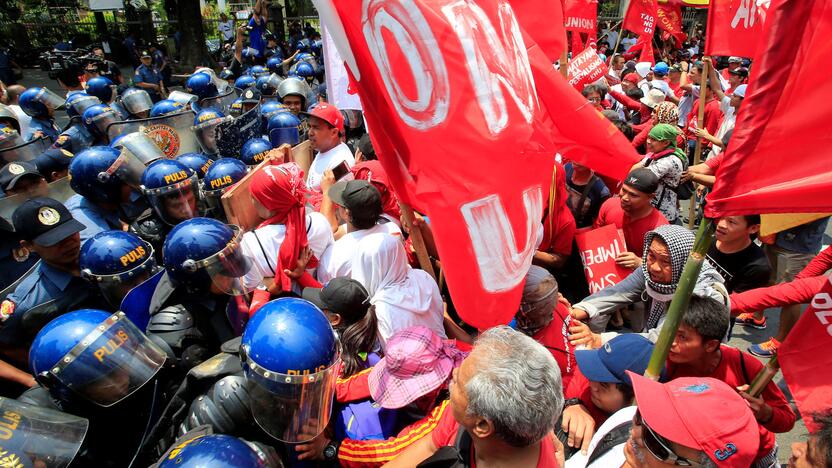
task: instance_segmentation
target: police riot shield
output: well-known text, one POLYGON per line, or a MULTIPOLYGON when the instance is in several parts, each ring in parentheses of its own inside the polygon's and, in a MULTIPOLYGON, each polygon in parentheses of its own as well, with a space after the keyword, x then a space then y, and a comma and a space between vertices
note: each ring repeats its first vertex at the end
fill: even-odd
MULTIPOLYGON (((15 210, 24 202, 32 198, 32 194, 22 193, 16 195, 5 197, 0 199, 0 217, 12 225, 12 216, 15 210)), ((72 196, 76 193, 70 188, 69 177, 64 177, 49 184, 49 191, 48 196, 64 204, 72 196)))
POLYGON ((198 105, 200 109, 206 109, 211 108, 227 114, 233 101, 237 98, 237 96, 233 88, 229 88, 226 92, 217 96, 203 99, 199 101, 198 105))
POLYGON ((217 144, 220 155, 224 157, 238 157, 245 142, 253 138, 261 136, 262 129, 260 115, 260 106, 259 104, 244 114, 228 122, 224 122, 217 126, 216 133, 217 144))
MULTIPOLYGON (((141 330, 146 330, 150 318, 151 304, 154 299, 154 295, 164 277, 165 283, 169 283, 169 279, 165 274, 165 270, 162 269, 140 284, 129 291, 122 300, 120 310, 141 330)), ((173 290, 172 285, 170 290, 173 290)))
POLYGON ((3 165, 8 162, 21 161, 29 161, 33 160, 39 155, 51 147, 52 142, 51 139, 45 136, 25 142, 16 131, 12 130, 11 132, 0 135, 0 159, 3 165))
POLYGON ((146 119, 116 122, 107 127, 107 132, 111 140, 115 139, 117 136, 137 132, 143 133, 150 137, 167 158, 173 158, 179 155, 191 152, 200 152, 201 150, 195 134, 191 128, 196 114, 191 109, 182 112, 146 119))
POLYGON ((30 405, 6 398, 0 398, 0 466, 17 467, 67 467, 76 456, 84 440, 89 424, 87 419, 50 409, 30 405))

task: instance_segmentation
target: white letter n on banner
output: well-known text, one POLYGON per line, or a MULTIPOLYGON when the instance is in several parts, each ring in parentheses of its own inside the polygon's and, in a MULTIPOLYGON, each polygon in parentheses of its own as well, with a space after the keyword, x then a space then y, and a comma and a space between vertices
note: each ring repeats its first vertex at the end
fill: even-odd
POLYGON ((472 243, 479 269, 479 274, 483 287, 487 292, 494 293, 505 291, 517 286, 525 277, 535 252, 539 221, 542 210, 542 190, 539 185, 528 189, 522 194, 526 217, 524 247, 518 251, 513 228, 502 203, 497 195, 491 195, 463 205, 461 209, 472 243))

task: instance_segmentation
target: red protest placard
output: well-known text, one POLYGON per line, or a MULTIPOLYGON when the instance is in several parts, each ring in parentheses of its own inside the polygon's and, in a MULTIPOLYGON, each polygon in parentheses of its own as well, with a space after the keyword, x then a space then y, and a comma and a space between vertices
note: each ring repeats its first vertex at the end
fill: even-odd
POLYGON ((597 0, 566 0, 564 7, 564 25, 566 30, 576 32, 581 32, 595 35, 597 30, 597 0))
POLYGON ((625 242, 619 230, 613 225, 607 225, 597 229, 576 232, 575 240, 580 254, 589 288, 590 294, 617 283, 631 273, 631 270, 616 265, 615 258, 620 254, 627 251, 625 242))
POLYGON ((608 69, 606 65, 599 56, 595 48, 588 47, 572 58, 568 65, 568 76, 569 84, 578 90, 582 90, 585 85, 593 82, 603 77, 607 73, 608 69))
POLYGON ((657 10, 655 0, 631 0, 630 4, 627 10, 623 23, 623 28, 633 32, 640 36, 645 35, 652 36, 656 24, 657 10))

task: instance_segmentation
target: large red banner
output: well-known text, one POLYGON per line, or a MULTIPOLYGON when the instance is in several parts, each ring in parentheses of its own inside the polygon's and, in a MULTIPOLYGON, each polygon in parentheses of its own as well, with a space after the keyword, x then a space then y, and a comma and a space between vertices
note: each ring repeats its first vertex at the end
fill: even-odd
POLYGON ((623 21, 623 28, 633 32, 640 36, 645 35, 652 37, 657 21, 657 10, 655 0, 631 0, 623 21))
POLYGON ((825 71, 832 53, 832 0, 773 0, 769 10, 765 36, 753 67, 748 91, 739 111, 734 132, 717 175, 713 191, 708 196, 706 211, 707 217, 769 213, 825 213, 832 212, 832 190, 832 134, 825 130, 832 118, 832 107, 818 104, 828 102, 832 96, 832 85, 825 71))
MULTIPOLYGON (((658 27, 666 32, 666 34, 673 37, 677 47, 681 47, 682 43, 687 39, 687 35, 683 31, 682 27, 681 6, 681 2, 676 1, 664 4, 661 3, 657 4, 657 13, 658 27)), ((663 34, 663 40, 667 39, 663 34)))
POLYGON ((760 3, 754 0, 713 0, 708 10, 708 25, 706 30, 705 55, 737 56, 755 58, 757 47, 763 35, 763 27, 767 14, 767 3, 760 3))
POLYGON ((316 5, 352 75, 365 110, 373 144, 399 198, 429 216, 451 296, 463 320, 481 329, 510 321, 517 311, 524 279, 535 252, 542 213, 551 180, 554 159, 558 153, 618 179, 623 177, 638 157, 621 134, 558 74, 545 52, 530 38, 536 35, 523 28, 510 4, 500 0, 425 2, 407 0, 316 0, 316 5))
POLYGON ((813 413, 829 409, 832 392, 832 374, 826 369, 832 367, 832 353, 828 352, 832 344, 832 277, 828 277, 823 287, 814 297, 810 305, 790 332, 778 351, 778 359, 782 372, 805 423, 810 432, 814 432, 817 428, 812 418, 813 413))
POLYGON ((568 76, 569 84, 579 91, 587 84, 592 83, 605 76, 608 71, 606 64, 602 61, 594 47, 587 47, 581 52, 573 57, 568 66, 568 76))
POLYGON ((566 0, 564 7, 564 23, 566 31, 580 32, 595 35, 597 34, 597 0, 566 0))

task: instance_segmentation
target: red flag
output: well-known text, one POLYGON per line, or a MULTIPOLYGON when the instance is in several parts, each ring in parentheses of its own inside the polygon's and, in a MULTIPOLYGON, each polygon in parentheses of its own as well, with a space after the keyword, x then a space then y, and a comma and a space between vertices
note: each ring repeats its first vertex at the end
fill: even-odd
POLYGON ((568 76, 569 84, 579 91, 583 90, 585 85, 592 83, 605 76, 608 71, 606 64, 600 58, 595 48, 588 47, 581 52, 573 57, 568 66, 568 76))
MULTIPOLYGON (((676 47, 680 48, 683 42, 687 39, 687 35, 683 32, 681 16, 681 4, 678 2, 671 2, 666 4, 659 3, 657 6, 657 11, 658 27, 674 38, 676 47)), ((663 40, 668 39, 663 35, 663 40)))
POLYGON ((565 0, 564 13, 565 28, 567 31, 587 33, 593 35, 597 35, 597 0, 565 0))
POLYGON ((812 418, 813 413, 828 410, 830 406, 830 396, 832 392, 832 375, 825 370, 832 365, 832 355, 828 351, 832 345, 832 282, 832 277, 828 277, 823 287, 814 297, 810 305, 805 311, 778 350, 777 356, 783 374, 808 430, 812 432, 818 429, 812 418))
POLYGON ((655 64, 654 52, 652 42, 652 36, 643 35, 638 38, 636 43, 631 46, 623 56, 628 60, 636 58, 635 57, 637 53, 639 57, 638 62, 649 62, 655 64))
POLYGON ((774 0, 771 5, 763 42, 753 68, 749 88, 738 115, 734 132, 718 172, 714 189, 708 196, 706 211, 708 217, 765 213, 832 212, 832 197, 824 195, 832 192, 832 135, 826 129, 832 118, 832 107, 818 104, 828 102, 832 96, 832 84, 827 77, 828 59, 832 54, 832 0, 774 0))
POLYGON ((565 81, 542 49, 522 29, 509 3, 500 0, 448 3, 401 0, 316 0, 315 4, 355 80, 367 118, 374 146, 399 199, 428 215, 454 304, 465 321, 481 329, 510 321, 517 310, 525 275, 534 255, 543 208, 549 189, 556 152, 617 178, 623 177, 638 157, 620 133, 565 81))
POLYGON ((564 27, 564 0, 550 0, 543 2, 536 2, 524 0, 507 0, 510 4, 519 23, 538 45, 552 63, 556 62, 563 52, 567 50, 566 31, 564 27))
POLYGON ((631 0, 623 21, 623 28, 633 32, 640 36, 645 35, 652 37, 656 23, 657 11, 655 0, 631 0))
POLYGON ((739 56, 743 57, 754 58, 759 43, 763 35, 763 26, 767 13, 767 2, 758 6, 756 0, 713 0, 708 11, 708 21, 705 44, 705 55, 739 56))

